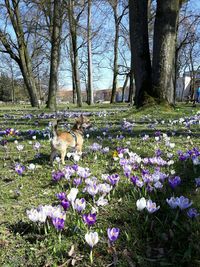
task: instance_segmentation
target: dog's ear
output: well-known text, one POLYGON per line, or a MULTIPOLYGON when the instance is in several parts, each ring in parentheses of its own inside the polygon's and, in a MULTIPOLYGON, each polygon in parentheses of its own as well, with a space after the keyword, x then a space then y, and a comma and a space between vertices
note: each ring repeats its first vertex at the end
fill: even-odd
POLYGON ((82 115, 81 113, 80 118, 80 119, 83 124, 84 118, 83 113, 82 115))
POLYGON ((81 113, 80 117, 79 117, 76 119, 76 123, 82 124, 84 122, 84 118, 82 114, 81 113))

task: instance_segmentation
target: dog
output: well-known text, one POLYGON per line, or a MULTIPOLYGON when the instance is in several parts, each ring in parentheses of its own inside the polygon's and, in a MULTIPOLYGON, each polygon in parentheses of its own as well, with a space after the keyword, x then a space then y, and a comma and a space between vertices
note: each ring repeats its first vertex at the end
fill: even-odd
POLYGON ((81 114, 82 115, 78 118, 77 118, 75 123, 71 130, 69 131, 60 132, 57 130, 58 126, 58 121, 54 122, 52 125, 53 129, 52 134, 53 132, 53 137, 51 141, 51 150, 50 161, 51 165, 53 165, 53 161, 58 151, 61 155, 61 161, 64 166, 65 162, 65 158, 68 146, 69 147, 75 148, 76 154, 77 152, 80 156, 82 154, 82 150, 84 139, 84 135, 83 137, 84 130, 90 126, 90 124, 89 119, 85 117, 81 114))

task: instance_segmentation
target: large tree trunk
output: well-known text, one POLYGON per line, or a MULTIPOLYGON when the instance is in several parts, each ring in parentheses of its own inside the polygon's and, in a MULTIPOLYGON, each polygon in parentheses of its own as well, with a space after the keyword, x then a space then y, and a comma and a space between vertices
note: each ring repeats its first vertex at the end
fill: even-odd
POLYGON ((113 12, 114 12, 115 28, 115 32, 114 49, 114 56, 113 73, 113 79, 112 88, 111 99, 110 103, 114 103, 115 101, 117 86, 118 67, 118 53, 119 35, 119 27, 120 19, 118 17, 118 13, 117 11, 118 5, 116 0, 116 3, 112 4, 113 12))
POLYGON ((130 78, 130 73, 129 73, 127 74, 126 75, 126 76, 122 90, 122 97, 121 101, 124 102, 125 102, 125 92, 128 82, 129 76, 130 78))
POLYGON ((1 30, 0 33, 0 39, 5 48, 7 52, 11 57, 13 59, 16 61, 20 68, 23 76, 24 82, 27 88, 29 94, 31 105, 34 107, 39 107, 38 96, 36 85, 32 69, 32 63, 29 55, 28 50, 27 44, 25 40, 23 27, 19 10, 19 1, 13 0, 11 1, 12 3, 13 8, 11 8, 10 2, 9 0, 5 0, 5 4, 12 24, 14 30, 16 35, 18 46, 17 48, 19 56, 16 55, 13 51, 11 46, 10 45, 6 35, 1 30))
POLYGON ((91 0, 88 0, 88 13, 87 30, 87 41, 88 63, 88 93, 87 91, 88 95, 88 105, 90 105, 94 103, 93 92, 93 74, 92 57, 92 51, 91 34, 91 0))
POLYGON ((54 1, 53 23, 53 28, 51 42, 51 59, 50 72, 49 89, 47 107, 52 110, 56 110, 56 98, 58 83, 58 69, 59 65, 60 45, 60 39, 62 23, 61 20, 62 15, 61 14, 61 5, 60 1, 54 1))
POLYGON ((74 1, 70 0, 68 2, 68 16, 71 39, 72 47, 73 58, 72 62, 73 64, 73 68, 74 82, 76 90, 77 98, 77 106, 80 107, 82 106, 82 99, 81 92, 80 79, 78 61, 79 63, 78 56, 77 37, 77 22, 74 13, 74 9, 73 2, 74 1))
POLYGON ((174 104, 174 88, 175 66, 175 57, 176 37, 178 18, 180 6, 180 0, 157 0, 157 8, 154 29, 153 59, 153 91, 156 97, 158 97, 159 102, 166 102, 169 104, 174 104))
POLYGON ((145 99, 145 91, 148 95, 152 95, 151 67, 150 54, 149 50, 148 29, 148 0, 129 0, 129 14, 130 32, 131 54, 131 73, 134 73, 135 83, 136 88, 135 97, 135 102, 136 108, 143 106, 145 99))

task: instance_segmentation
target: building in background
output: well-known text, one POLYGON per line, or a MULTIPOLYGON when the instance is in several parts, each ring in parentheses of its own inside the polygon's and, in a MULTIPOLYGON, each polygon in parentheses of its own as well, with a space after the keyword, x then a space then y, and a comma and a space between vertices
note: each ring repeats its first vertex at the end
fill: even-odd
MULTIPOLYGON (((181 78, 180 76, 177 80, 176 87, 176 100, 179 101, 183 101, 188 100, 191 96, 192 88, 193 84, 192 79, 192 72, 185 72, 181 78)), ((200 70, 196 70, 194 76, 194 93, 196 90, 200 85, 200 70)))

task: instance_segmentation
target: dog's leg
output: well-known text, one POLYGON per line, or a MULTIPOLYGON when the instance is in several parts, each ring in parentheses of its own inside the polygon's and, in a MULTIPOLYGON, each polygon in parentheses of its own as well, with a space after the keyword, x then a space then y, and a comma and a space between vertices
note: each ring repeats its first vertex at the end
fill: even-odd
POLYGON ((78 155, 82 155, 82 145, 78 144, 76 147, 76 152, 78 155))
POLYGON ((64 151, 64 148, 61 152, 61 161, 64 166, 65 163, 66 149, 64 151))
POLYGON ((51 151, 50 160, 50 164, 53 165, 53 161, 55 157, 57 152, 55 151, 57 150, 53 149, 51 151))

